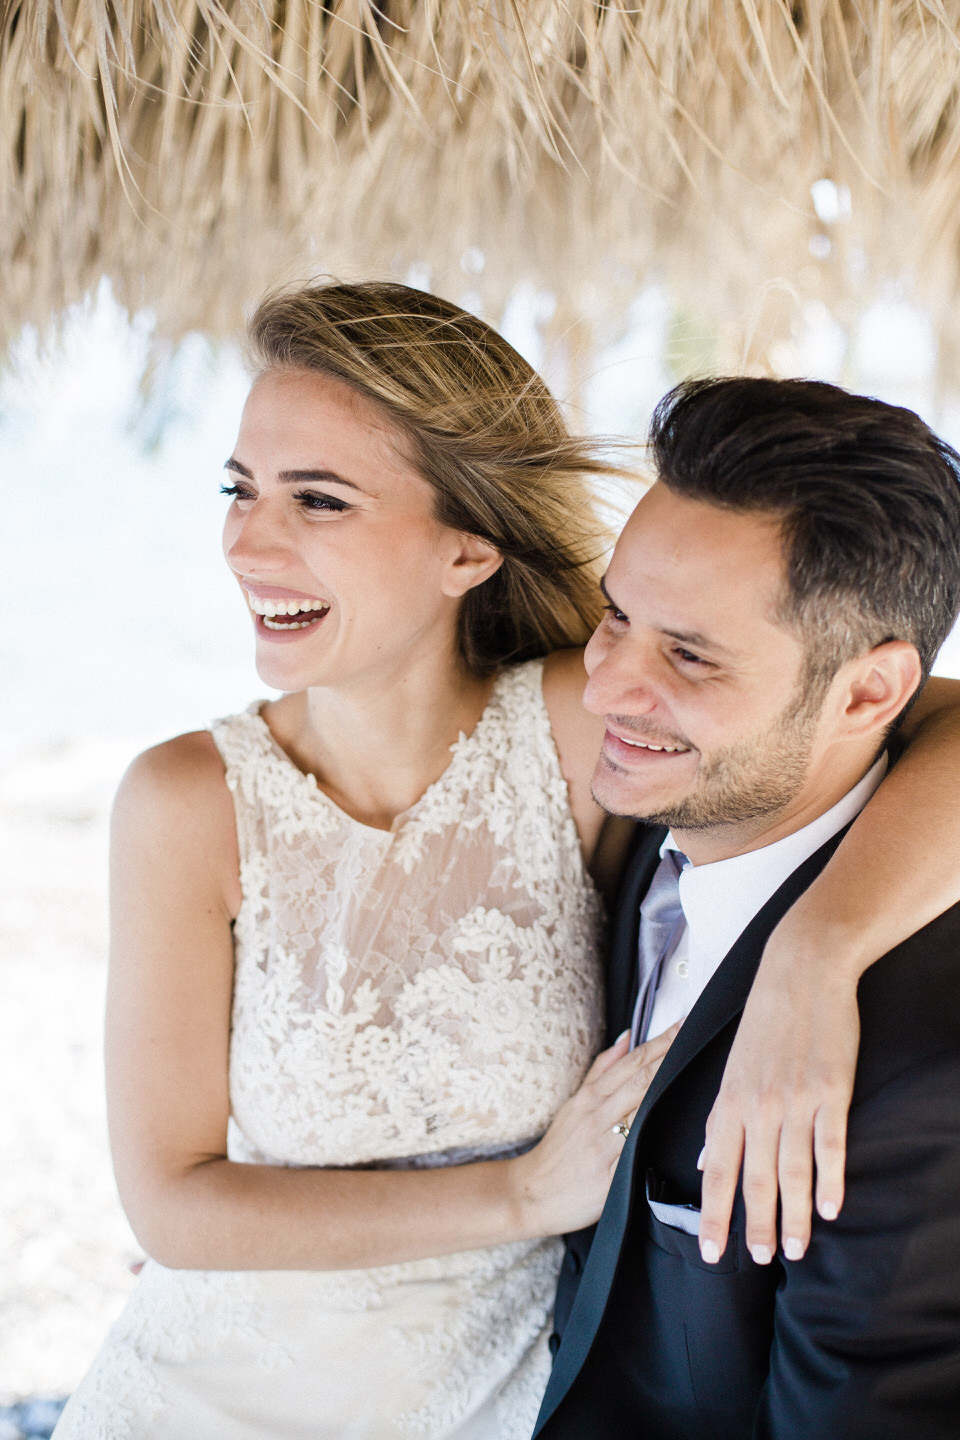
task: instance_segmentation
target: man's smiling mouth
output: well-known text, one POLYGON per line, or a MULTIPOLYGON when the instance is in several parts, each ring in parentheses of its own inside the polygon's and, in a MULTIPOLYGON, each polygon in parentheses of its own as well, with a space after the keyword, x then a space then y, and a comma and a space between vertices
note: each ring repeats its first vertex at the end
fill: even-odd
POLYGON ((648 741, 644 741, 637 739, 630 739, 622 735, 615 735, 615 738, 625 744, 635 748, 667 753, 689 753, 690 747, 680 745, 658 744, 648 741))
POLYGON ((656 740, 639 734, 627 726, 617 722, 617 717, 612 717, 606 721, 606 739, 636 751, 668 755, 678 755, 691 753, 693 747, 685 744, 677 738, 656 740))

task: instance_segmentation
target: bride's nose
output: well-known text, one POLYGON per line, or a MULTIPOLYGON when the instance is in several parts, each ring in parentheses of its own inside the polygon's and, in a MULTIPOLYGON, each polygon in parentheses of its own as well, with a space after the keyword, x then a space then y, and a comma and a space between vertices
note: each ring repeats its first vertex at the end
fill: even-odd
POLYGON ((223 548, 228 564, 239 575, 273 573, 289 566, 291 551, 289 537, 282 516, 272 507, 259 498, 244 512, 234 511, 228 514, 224 527, 223 548))

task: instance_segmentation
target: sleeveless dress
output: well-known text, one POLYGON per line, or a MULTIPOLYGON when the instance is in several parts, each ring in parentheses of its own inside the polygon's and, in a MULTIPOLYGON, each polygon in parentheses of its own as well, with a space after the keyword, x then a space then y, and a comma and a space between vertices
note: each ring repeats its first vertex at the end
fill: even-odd
MULTIPOLYGON (((235 802, 243 899, 235 927, 235 983, 230 1054, 229 1156, 233 1161, 309 1167, 429 1166, 517 1153, 534 1141, 581 1079, 600 1044, 599 902, 586 874, 542 695, 542 661, 503 671, 474 733, 454 744, 449 768, 386 832, 347 817, 278 747, 256 707, 211 727, 235 802)), ((60 1440, 527 1440, 549 1372, 547 1337, 562 1243, 548 1238, 353 1271, 176 1271, 148 1260, 129 1302, 55 1429, 60 1440)))

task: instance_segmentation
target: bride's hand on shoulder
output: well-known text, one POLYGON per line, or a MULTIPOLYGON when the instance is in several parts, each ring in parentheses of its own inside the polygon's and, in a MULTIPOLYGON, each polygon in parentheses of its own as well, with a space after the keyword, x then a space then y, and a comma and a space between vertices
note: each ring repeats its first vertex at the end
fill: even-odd
POLYGON ((726 1066, 719 1094, 707 1122, 705 1147, 700 1163, 703 1174, 699 1238, 702 1258, 715 1263, 726 1249, 731 1212, 742 1167, 742 1189, 746 1214, 746 1243, 756 1263, 770 1263, 780 1245, 787 1260, 801 1259, 810 1241, 813 1202, 822 1219, 835 1219, 843 1203, 847 1120, 853 1089, 860 1037, 857 976, 822 953, 802 955, 786 928, 772 937, 748 999, 726 1066))
POLYGON ((815 1182, 816 1209, 823 1219, 835 1218, 843 1204, 847 1117, 852 1097, 860 1034, 857 989, 863 970, 958 901, 960 866, 960 817, 955 780, 960 752, 960 681, 931 678, 898 731, 905 748, 815 881, 773 931, 748 1000, 707 1129, 700 1239, 723 1253, 742 1159, 748 1245, 765 1260, 777 1251, 777 1193, 781 1204, 780 1238, 786 1258, 800 1258, 809 1242, 815 1182), (929 837, 937 835, 938 864, 929 864, 929 837))
POLYGON ((578 1090, 562 1105, 547 1132, 534 1148, 514 1161, 518 1199, 530 1218, 524 1229, 535 1235, 559 1234, 584 1228, 599 1219, 626 1138, 620 1126, 627 1130, 679 1026, 675 1026, 630 1052, 627 1032, 597 1057, 578 1090))

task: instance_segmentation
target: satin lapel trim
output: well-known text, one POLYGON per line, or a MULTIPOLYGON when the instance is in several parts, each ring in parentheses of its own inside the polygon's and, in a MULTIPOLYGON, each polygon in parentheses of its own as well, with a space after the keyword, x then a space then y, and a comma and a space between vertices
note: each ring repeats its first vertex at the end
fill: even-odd
POLYGON ((636 1152, 646 1120, 673 1080, 743 1008, 768 936, 783 915, 819 874, 846 832, 842 830, 793 872, 744 930, 718 968, 683 1025, 654 1078, 632 1124, 594 1239, 545 1397, 540 1425, 554 1412, 582 1366, 602 1319, 619 1257, 633 1200, 636 1152))

